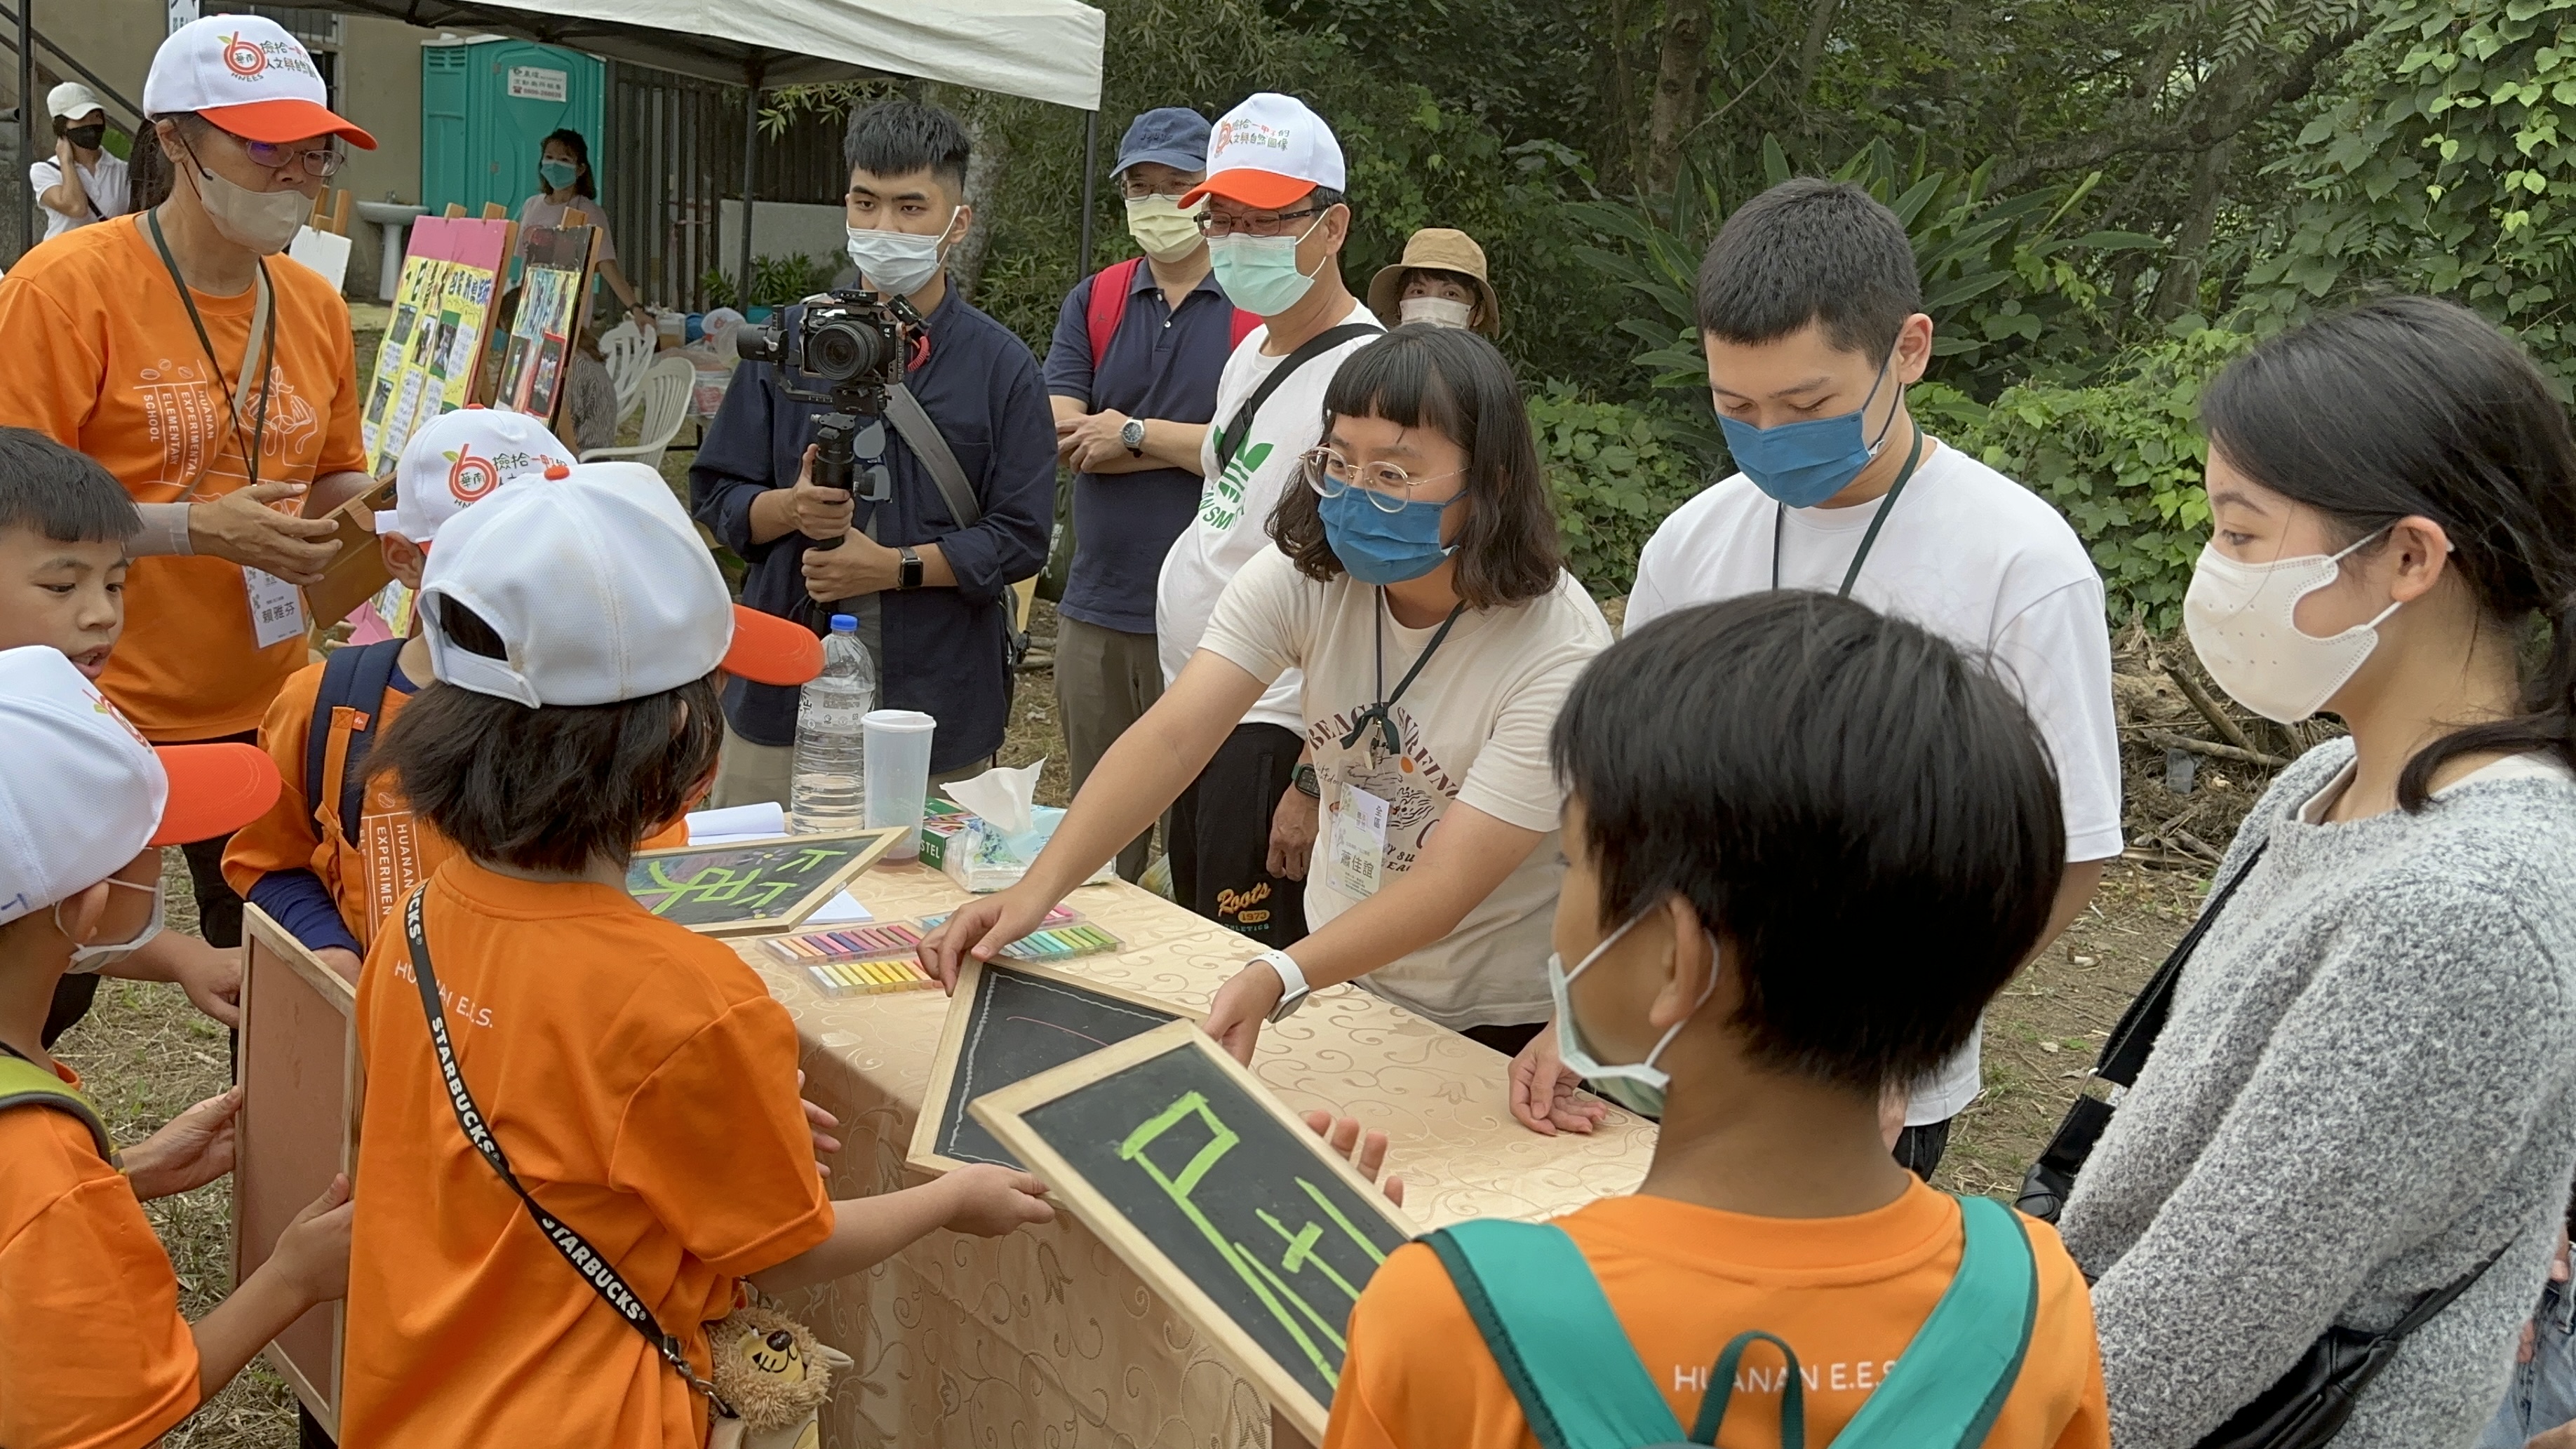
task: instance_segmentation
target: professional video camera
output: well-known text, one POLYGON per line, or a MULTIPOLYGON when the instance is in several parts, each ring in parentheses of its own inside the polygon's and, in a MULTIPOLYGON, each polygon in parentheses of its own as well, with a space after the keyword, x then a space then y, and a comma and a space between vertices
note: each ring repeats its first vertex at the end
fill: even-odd
MULTIPOLYGON (((742 360, 774 364, 781 389, 796 400, 832 408, 815 422, 814 440, 818 447, 813 473, 817 486, 841 489, 873 504, 890 499, 890 475, 881 460, 868 466, 865 489, 856 488, 858 452, 883 459, 885 396, 904 380, 908 329, 916 332, 925 325, 917 312, 902 298, 886 298, 872 291, 843 289, 805 301, 798 329, 742 327, 735 347, 742 360), (799 387, 799 376, 821 381, 827 392, 799 387)), ((810 544, 819 550, 838 547, 840 538, 810 544)))

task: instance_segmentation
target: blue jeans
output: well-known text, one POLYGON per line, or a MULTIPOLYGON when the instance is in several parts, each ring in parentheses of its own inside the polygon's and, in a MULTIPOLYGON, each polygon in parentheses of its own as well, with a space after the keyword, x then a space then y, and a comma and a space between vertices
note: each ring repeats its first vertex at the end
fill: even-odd
POLYGON ((2576 1284, 2548 1283, 2535 1316, 2536 1332, 2533 1359, 2517 1365, 2504 1401, 2479 1440, 2475 1449, 2521 1449, 2532 1436, 2576 1420, 2576 1290, 2576 1284))

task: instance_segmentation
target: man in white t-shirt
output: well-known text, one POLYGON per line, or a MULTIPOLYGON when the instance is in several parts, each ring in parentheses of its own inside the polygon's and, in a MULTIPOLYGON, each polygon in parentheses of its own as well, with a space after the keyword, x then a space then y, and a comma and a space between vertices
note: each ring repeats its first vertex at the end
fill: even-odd
POLYGON ((69 82, 53 87, 46 99, 55 135, 53 156, 35 161, 29 167, 30 188, 44 211, 47 240, 72 229, 124 213, 128 207, 128 163, 103 149, 107 118, 97 96, 85 85, 69 82))
MULTIPOLYGON (((1803 177, 1774 187, 1732 214, 1711 246, 1698 276, 1697 309, 1717 414, 1740 472, 1710 487, 1667 517, 1643 551, 1623 626, 1631 632, 1676 609, 1782 587, 1834 591, 1932 630, 1989 664, 2016 689, 2048 744, 2060 780, 2068 865, 2042 950, 2085 907, 2122 843, 2120 777, 2103 586, 2080 540, 2054 508, 2012 480, 1921 432, 1905 407, 1904 386, 1921 378, 1932 354, 1932 320, 1921 312, 1920 274, 1900 221, 1858 186, 1803 177)), ((1897 1157, 1928 1178, 1946 1145, 1950 1120, 1981 1090, 1979 1054, 1975 1042, 1912 1090, 1897 1157)), ((1511 1103, 1527 1125, 1585 1126, 1553 1093, 1558 1073, 1551 1033, 1515 1061, 1511 1103)))
MULTIPOLYGON (((1260 92, 1219 118, 1212 133, 1205 180, 1181 199, 1184 208, 1202 204, 1214 279, 1233 305, 1264 319, 1227 358, 1201 457, 1204 485, 1198 512, 1167 552, 1158 578, 1156 624, 1160 668, 1167 688, 1191 657, 1227 584, 1251 557, 1274 546, 1266 528, 1280 495, 1296 476, 1299 458, 1319 441, 1324 390, 1343 358, 1381 333, 1379 322, 1346 288, 1338 263, 1351 223, 1341 149, 1323 120, 1294 97, 1260 92)), ((1292 669, 1273 684, 1173 806, 1165 831, 1176 900, 1276 951, 1305 936, 1306 924, 1296 865, 1285 874, 1271 870, 1273 815, 1304 839, 1291 854, 1300 863, 1315 831, 1316 807, 1297 782, 1313 782, 1311 767, 1301 771, 1301 677, 1292 669)))

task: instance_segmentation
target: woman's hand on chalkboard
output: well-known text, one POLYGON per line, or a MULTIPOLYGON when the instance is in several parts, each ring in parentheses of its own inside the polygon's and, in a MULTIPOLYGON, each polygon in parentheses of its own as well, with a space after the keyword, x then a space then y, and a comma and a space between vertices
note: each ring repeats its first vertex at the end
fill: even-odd
POLYGON ((1588 1135, 1607 1114, 1607 1105, 1579 1094, 1580 1077, 1562 1067, 1553 1023, 1538 1033, 1515 1057, 1509 1069, 1507 1085, 1508 1106, 1515 1119, 1533 1132, 1553 1136, 1561 1131, 1588 1135))
POLYGON ((1047 1199, 1047 1187, 1030 1173, 992 1164, 975 1164, 951 1170, 937 1184, 951 1195, 951 1204, 943 1225, 953 1231, 986 1237, 1001 1236, 1024 1226, 1054 1221, 1055 1208, 1047 1199))
POLYGON ((1285 989, 1278 972, 1265 962, 1256 961, 1233 976, 1216 994, 1202 1029, 1241 1064, 1249 1065, 1261 1028, 1282 1000, 1285 989))
POLYGON ((990 895, 973 897, 923 940, 916 951, 922 966, 952 995, 959 972, 967 956, 987 962, 1004 946, 1036 930, 1054 904, 1013 888, 990 895))
POLYGON ((1329 1112, 1317 1110, 1303 1113, 1304 1122, 1338 1155, 1347 1159, 1362 1178, 1376 1184, 1391 1204, 1401 1207, 1404 1201, 1403 1179, 1390 1175, 1379 1181, 1388 1147, 1388 1138, 1382 1130, 1364 1130, 1358 1119, 1350 1117, 1337 1118, 1329 1112))

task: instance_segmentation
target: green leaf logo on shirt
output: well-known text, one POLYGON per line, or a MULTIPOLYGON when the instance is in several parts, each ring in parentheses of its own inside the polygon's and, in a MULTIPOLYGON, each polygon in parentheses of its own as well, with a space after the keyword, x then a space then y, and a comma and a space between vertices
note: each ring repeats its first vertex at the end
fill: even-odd
POLYGON ((1252 444, 1239 453, 1203 493, 1200 521, 1204 526, 1221 532, 1229 530, 1243 517, 1246 485, 1274 449, 1274 443, 1265 441, 1252 444))

